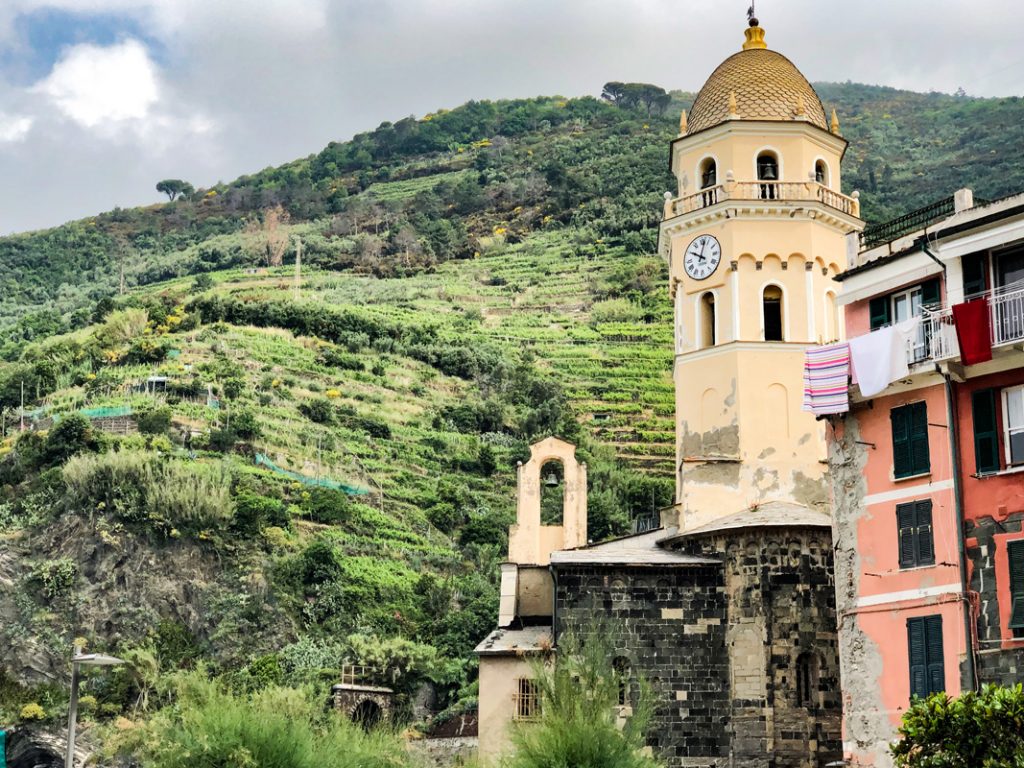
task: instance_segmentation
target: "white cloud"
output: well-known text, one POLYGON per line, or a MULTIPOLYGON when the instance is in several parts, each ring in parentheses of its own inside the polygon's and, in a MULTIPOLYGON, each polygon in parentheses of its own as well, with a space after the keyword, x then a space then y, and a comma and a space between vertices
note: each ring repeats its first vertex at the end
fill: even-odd
POLYGON ((33 118, 21 115, 7 115, 0 112, 0 143, 12 143, 24 140, 27 136, 34 122, 33 118))
POLYGON ((34 91, 46 95, 61 112, 83 127, 92 128, 119 122, 145 119, 159 99, 159 88, 156 69, 145 47, 136 40, 128 40, 105 48, 90 44, 82 44, 71 47, 59 59, 48 76, 34 87, 34 91))

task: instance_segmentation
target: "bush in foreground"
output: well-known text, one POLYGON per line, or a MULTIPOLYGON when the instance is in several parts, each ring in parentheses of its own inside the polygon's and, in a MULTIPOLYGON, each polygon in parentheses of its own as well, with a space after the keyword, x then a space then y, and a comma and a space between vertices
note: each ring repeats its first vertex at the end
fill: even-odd
POLYGON ((926 699, 917 699, 905 713, 899 731, 901 739, 890 748, 898 768, 1024 768, 1024 690, 1020 683, 1013 687, 984 685, 980 694, 970 691, 952 699, 943 693, 936 693, 926 699))
POLYGON ((581 643, 576 633, 563 633, 553 663, 533 665, 541 700, 540 721, 513 730, 514 753, 507 763, 508 768, 657 768, 658 763, 644 754, 645 734, 653 712, 653 700, 650 688, 646 681, 640 680, 632 701, 633 713, 621 728, 617 722, 620 686, 628 683, 615 670, 612 658, 614 654, 601 626, 586 631, 586 644, 581 643))
POLYGON ((399 738, 387 731, 365 732, 334 711, 328 710, 308 691, 272 685, 254 694, 232 694, 201 670, 175 676, 170 695, 172 702, 143 725, 121 729, 111 740, 110 751, 138 759, 148 768, 289 768, 405 768, 411 764, 399 738))

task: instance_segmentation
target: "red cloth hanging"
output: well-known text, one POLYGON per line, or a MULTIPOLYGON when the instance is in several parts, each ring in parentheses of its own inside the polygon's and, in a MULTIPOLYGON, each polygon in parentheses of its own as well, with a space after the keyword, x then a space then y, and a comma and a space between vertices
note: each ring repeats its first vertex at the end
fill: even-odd
POLYGON ((963 365, 972 365, 992 360, 991 329, 991 316, 987 297, 983 297, 953 306, 952 311, 963 365))

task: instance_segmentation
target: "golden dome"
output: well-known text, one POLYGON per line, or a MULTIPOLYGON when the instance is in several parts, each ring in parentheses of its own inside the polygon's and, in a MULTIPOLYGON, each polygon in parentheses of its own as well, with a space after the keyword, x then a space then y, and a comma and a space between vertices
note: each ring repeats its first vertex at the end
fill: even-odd
POLYGON ((822 102, 811 85, 791 61, 781 54, 767 49, 763 42, 764 31, 759 27, 753 26, 747 30, 747 40, 742 51, 728 58, 713 72, 696 97, 688 117, 688 135, 713 127, 731 119, 781 121, 804 120, 825 130, 830 130, 822 102))

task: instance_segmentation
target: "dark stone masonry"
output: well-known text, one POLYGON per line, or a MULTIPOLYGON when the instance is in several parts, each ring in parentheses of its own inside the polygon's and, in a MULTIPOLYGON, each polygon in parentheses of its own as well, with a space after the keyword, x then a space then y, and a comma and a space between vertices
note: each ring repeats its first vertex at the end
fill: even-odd
MULTIPOLYGON (((633 679, 642 677, 651 684, 657 704, 649 745, 672 768, 818 768, 841 758, 841 710, 831 540, 828 528, 780 528, 717 531, 704 536, 686 536, 663 546, 714 561, 699 565, 590 564, 558 566, 555 596, 556 626, 561 633, 571 626, 586 628, 592 616, 600 615, 633 679)), ((636 696, 635 684, 626 694, 626 707, 636 696)))
MULTIPOLYGON (((1000 577, 996 571, 996 535, 1019 533, 1024 525, 1024 514, 1017 513, 1000 522, 988 516, 966 522, 968 569, 970 576, 969 592, 977 594, 977 604, 973 607, 977 614, 977 675, 979 683, 995 683, 1003 685, 1016 685, 1024 676, 1024 645, 1004 640, 997 589, 1000 579, 1006 579, 1005 573, 1000 577)), ((966 661, 961 661, 961 680, 967 680, 966 661)))

